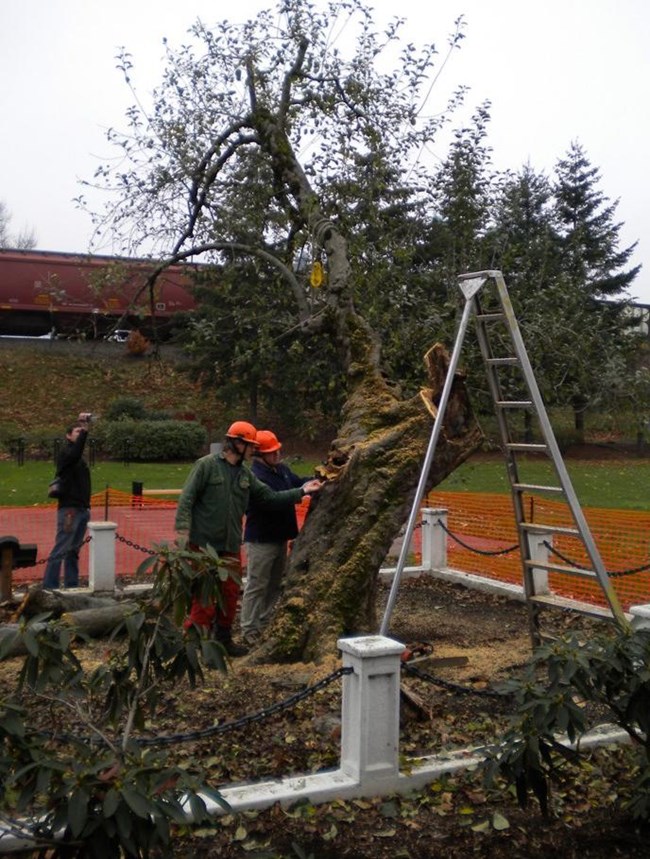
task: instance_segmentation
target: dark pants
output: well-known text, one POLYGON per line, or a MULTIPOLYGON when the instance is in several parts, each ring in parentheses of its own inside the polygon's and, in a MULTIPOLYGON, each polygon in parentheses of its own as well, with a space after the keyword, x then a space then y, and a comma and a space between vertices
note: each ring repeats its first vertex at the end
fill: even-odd
POLYGON ((86 527, 90 518, 90 510, 86 508, 60 507, 57 511, 57 530, 55 543, 45 570, 43 581, 43 587, 49 589, 55 589, 59 587, 60 568, 62 561, 64 568, 64 587, 77 587, 79 583, 79 552, 84 540, 86 527))

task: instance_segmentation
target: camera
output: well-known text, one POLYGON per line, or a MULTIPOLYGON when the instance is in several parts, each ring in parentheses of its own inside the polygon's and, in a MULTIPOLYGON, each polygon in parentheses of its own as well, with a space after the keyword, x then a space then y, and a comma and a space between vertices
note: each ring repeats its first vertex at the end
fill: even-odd
POLYGON ((81 413, 79 419, 83 421, 85 421, 89 423, 93 421, 95 416, 91 413, 81 413))

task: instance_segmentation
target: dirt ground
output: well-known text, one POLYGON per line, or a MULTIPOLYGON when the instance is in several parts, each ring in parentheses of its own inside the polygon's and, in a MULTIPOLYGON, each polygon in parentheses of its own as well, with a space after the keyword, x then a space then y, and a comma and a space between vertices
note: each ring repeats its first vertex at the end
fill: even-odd
MULTIPOLYGON (((621 749, 594 753, 586 769, 555 788, 551 818, 544 821, 535 805, 521 811, 509 791, 486 790, 480 773, 472 772, 439 780, 417 794, 282 808, 226 816, 191 836, 178 834, 173 855, 197 859, 219 857, 259 859, 335 859, 405 859, 485 857, 589 857, 648 857, 647 836, 627 820, 619 805, 631 773, 621 749)), ((511 707, 507 699, 490 695, 500 681, 517 674, 531 653, 527 612, 524 604, 430 578, 403 581, 392 618, 390 635, 410 645, 424 645, 433 661, 416 663, 429 680, 404 675, 400 742, 401 754, 411 756, 488 742, 499 736, 511 707), (464 656, 465 665, 441 666, 436 659, 464 656)), ((166 692, 156 722, 156 733, 179 738, 169 753, 174 762, 201 770, 212 787, 337 767, 340 735, 340 679, 273 715, 210 738, 192 739, 194 732, 218 723, 236 722, 240 717, 288 700, 334 671, 340 664, 336 653, 321 665, 257 666, 245 657, 235 660, 228 675, 209 672, 200 688, 177 687, 166 692)), ((579 629, 588 635, 596 622, 564 614, 548 618, 548 632, 579 629)), ((16 675, 19 659, 0 664, 0 696, 8 691, 16 675)), ((83 646, 83 660, 93 665, 105 657, 103 642, 83 646)), ((378 607, 380 617, 389 589, 382 587, 378 607)))

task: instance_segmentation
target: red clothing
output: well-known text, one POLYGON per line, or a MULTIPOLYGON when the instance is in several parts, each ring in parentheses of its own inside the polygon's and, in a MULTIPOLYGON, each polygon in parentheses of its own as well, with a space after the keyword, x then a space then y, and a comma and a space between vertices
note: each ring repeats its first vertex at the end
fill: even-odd
MULTIPOLYGON (((187 629, 193 624, 204 627, 211 628, 214 622, 218 625, 229 629, 233 626, 240 594, 240 584, 234 579, 230 577, 220 583, 220 589, 223 608, 217 609, 214 604, 204 605, 195 596, 193 600, 190 612, 183 625, 187 629)), ((228 566, 230 570, 241 578, 242 571, 240 554, 221 552, 220 557, 228 560, 228 566)))

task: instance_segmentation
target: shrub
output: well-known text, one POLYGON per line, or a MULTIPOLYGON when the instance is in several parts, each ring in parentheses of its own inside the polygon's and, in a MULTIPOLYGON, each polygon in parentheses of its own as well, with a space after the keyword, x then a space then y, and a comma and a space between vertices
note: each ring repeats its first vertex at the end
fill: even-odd
POLYGON ((138 461, 155 461, 192 459, 199 455, 207 443, 207 431, 199 423, 169 420, 124 420, 105 422, 101 429, 102 447, 110 456, 138 461))
POLYGON ((144 420, 147 416, 147 412, 144 403, 138 398, 126 396, 115 399, 110 403, 106 414, 103 416, 106 421, 135 420, 144 420))
POLYGON ((560 639, 537 649, 523 677, 504 685, 504 690, 514 695, 516 712, 512 726, 497 748, 490 750, 486 766, 487 781, 490 785, 499 774, 515 785, 520 806, 525 807, 530 792, 538 801, 543 813, 547 815, 551 783, 566 764, 580 760, 579 739, 593 726, 588 723, 585 701, 595 705, 598 712, 607 711, 612 722, 627 732, 637 756, 636 771, 630 774, 630 797, 626 807, 635 820, 650 821, 650 630, 620 630, 595 636, 585 642, 572 636, 560 639), (561 743, 559 735, 565 735, 571 743, 579 744, 575 750, 561 743))
POLYGON ((16 639, 22 638, 27 652, 12 695, 0 697, 0 804, 22 820, 16 830, 25 841, 31 835, 30 855, 111 859, 173 856, 173 837, 176 826, 196 827, 211 820, 205 797, 230 810, 220 794, 207 785, 196 769, 173 765, 164 750, 151 751, 141 733, 155 719, 166 688, 185 679, 192 687, 205 680, 204 667, 225 671, 227 665, 223 646, 203 636, 196 626, 184 632, 181 625, 195 597, 220 605, 219 582, 229 576, 215 552, 163 546, 141 566, 153 575, 154 591, 125 617, 112 634, 106 661, 87 670, 75 653, 79 641, 67 624, 41 616, 24 623, 0 644, 0 660, 7 658, 16 639), (47 711, 36 705, 47 700, 47 711))
POLYGON ((126 345, 128 353, 135 356, 143 355, 148 349, 150 345, 150 341, 146 338, 138 330, 132 330, 128 337, 126 345))

